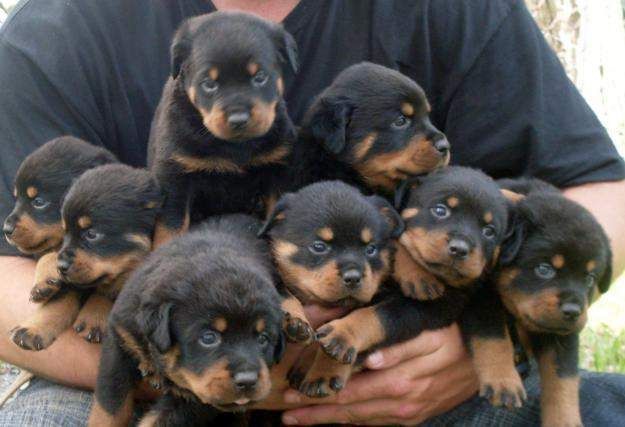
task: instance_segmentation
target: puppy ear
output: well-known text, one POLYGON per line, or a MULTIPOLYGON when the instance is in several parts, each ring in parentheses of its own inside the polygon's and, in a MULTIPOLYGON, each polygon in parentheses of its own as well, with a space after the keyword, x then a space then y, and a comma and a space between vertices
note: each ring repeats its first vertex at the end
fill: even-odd
POLYGON ((609 242, 607 238, 605 238, 605 243, 607 248, 606 267, 602 277, 598 284, 598 289, 602 294, 607 292, 612 282, 612 254, 609 242))
POLYGON ((380 211, 384 216, 391 227, 391 238, 395 239, 399 237, 403 232, 405 228, 405 225, 403 220, 399 214, 384 197, 373 195, 368 197, 370 203, 380 211))
POLYGON ((527 229, 528 225, 514 206, 510 206, 509 224, 501 247, 501 251, 499 257, 499 264, 503 266, 511 264, 516 257, 527 235, 527 229))
POLYGON ((334 154, 338 154, 343 151, 346 143, 346 129, 349 122, 353 108, 347 100, 330 97, 320 97, 312 108, 312 116, 310 122, 311 132, 315 138, 322 141, 327 150, 334 154))
POLYGON ((282 196, 275 205, 260 229, 257 233, 257 237, 264 237, 267 233, 273 226, 277 220, 280 220, 284 218, 284 211, 288 208, 289 201, 292 197, 292 193, 287 193, 282 196))
POLYGON ((167 303, 156 306, 148 305, 140 308, 137 317, 137 322, 142 330, 148 338, 155 346, 160 353, 164 353, 172 346, 169 323, 170 314, 173 304, 167 303))
POLYGON ((408 178, 402 181, 396 189, 394 195, 394 206, 397 211, 401 211, 403 208, 405 198, 410 189, 418 186, 421 182, 418 177, 411 177, 413 178, 408 178))
POLYGON ((191 26, 189 21, 185 21, 177 31, 174 36, 171 48, 171 75, 173 79, 176 79, 180 73, 182 65, 191 53, 191 47, 192 43, 191 38, 191 26))
POLYGON ((276 344, 273 355, 273 360, 274 364, 278 364, 281 360, 285 352, 286 348, 286 339, 285 335, 283 331, 280 331, 278 338, 278 342, 276 344))
POLYGON ((278 56, 279 62, 283 65, 289 65, 294 75, 298 69, 298 51, 296 42, 292 35, 280 25, 277 25, 276 36, 276 41, 278 48, 278 56))

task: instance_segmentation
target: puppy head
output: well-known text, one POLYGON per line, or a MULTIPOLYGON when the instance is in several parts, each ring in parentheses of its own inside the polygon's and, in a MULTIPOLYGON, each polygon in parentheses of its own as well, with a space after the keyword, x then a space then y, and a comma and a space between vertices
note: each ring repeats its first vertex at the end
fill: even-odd
POLYGON ((408 193, 401 214, 406 224, 406 230, 399 239, 399 243, 408 251, 413 260, 449 285, 456 287, 464 287, 472 285, 485 271, 493 266, 497 260, 507 227, 508 219, 508 209, 507 202, 494 181, 478 170, 461 167, 449 167, 413 181, 408 184, 406 189, 408 193))
POLYGON ((346 68, 316 100, 307 114, 304 125, 328 150, 353 167, 369 185, 392 192, 400 181, 410 176, 427 173, 449 163, 449 144, 444 134, 432 125, 429 119, 430 107, 422 88, 413 81, 400 73, 382 66, 369 63, 362 63, 346 68))
POLYGON ((253 263, 235 264, 214 259, 191 246, 180 256, 151 257, 131 278, 157 284, 143 295, 136 319, 141 332, 153 348, 157 363, 164 375, 178 386, 193 393, 201 401, 225 411, 241 411, 266 397, 271 389, 269 368, 280 360, 286 343, 281 330, 282 314, 275 286, 268 274, 256 269, 253 263))
POLYGON ((272 247, 279 271, 290 290, 304 302, 313 302, 325 305, 355 305, 369 302, 388 273, 392 248, 391 241, 403 230, 403 223, 391 205, 379 196, 365 197, 356 189, 338 181, 328 181, 310 185, 297 192, 285 195, 277 203, 262 232, 269 230, 272 241, 272 247))
POLYGON ((73 180, 85 171, 91 168, 116 161, 115 157, 105 149, 93 145, 74 137, 64 136, 49 141, 25 158, 18 170, 15 180, 14 194, 16 202, 13 210, 5 220, 3 226, 4 235, 8 242, 27 254, 39 254, 60 245, 63 237, 60 211, 63 198, 73 180))
POLYGON ((587 320, 587 308, 597 294, 607 291, 611 280, 611 254, 609 242, 602 228, 585 208, 557 193, 538 192, 531 193, 517 204, 513 234, 502 250, 501 262, 503 266, 497 276, 496 285, 508 310, 530 331, 547 333, 566 334, 581 331, 587 320))
POLYGON ((148 171, 134 168, 125 165, 118 164, 102 166, 85 172, 71 187, 62 205, 62 220, 65 233, 62 246, 58 255, 58 269, 65 280, 79 286, 95 286, 113 283, 120 275, 127 273, 137 265, 151 249, 151 240, 158 210, 161 204, 160 190, 148 171))
POLYGON ((283 70, 287 65, 296 71, 297 57, 295 40, 282 27, 249 14, 225 12, 216 12, 187 20, 176 33, 172 46, 172 77, 180 81, 189 100, 201 116, 204 125, 215 137, 229 141, 244 141, 266 134, 273 125, 276 114, 276 107, 282 98, 284 89, 283 70))

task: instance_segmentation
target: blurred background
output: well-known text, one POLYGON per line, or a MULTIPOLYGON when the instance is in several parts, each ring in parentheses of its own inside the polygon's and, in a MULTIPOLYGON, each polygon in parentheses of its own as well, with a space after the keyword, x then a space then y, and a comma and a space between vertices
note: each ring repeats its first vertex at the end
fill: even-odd
MULTIPOLYGON (((625 155, 625 0, 524 0, 547 39, 558 55, 571 79, 577 86, 606 128, 620 151, 621 155, 625 155)), ((625 372, 625 317, 621 307, 625 300, 625 275, 613 284, 611 290, 592 306, 588 325, 583 334, 582 362, 584 367, 595 370, 625 372)), ((18 0, 0 0, 0 26, 17 1, 18 0)), ((0 365, 0 374, 15 368, 0 365)), ((0 377, 0 390, 3 383, 0 377)))

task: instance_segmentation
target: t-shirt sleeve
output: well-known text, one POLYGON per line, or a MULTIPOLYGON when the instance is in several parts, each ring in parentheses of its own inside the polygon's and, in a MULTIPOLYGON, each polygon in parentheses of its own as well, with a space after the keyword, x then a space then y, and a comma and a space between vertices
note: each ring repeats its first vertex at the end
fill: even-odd
POLYGON ((532 176, 543 179, 559 187, 566 187, 591 182, 620 180, 625 178, 625 165, 606 131, 566 74, 556 55, 547 43, 522 1, 517 1, 503 20, 464 77, 451 100, 444 127, 452 144, 452 160, 480 168, 495 177, 532 176))
MULTIPOLYGON (((68 39, 66 29, 39 16, 46 11, 41 8, 25 16, 23 10, 6 22, 0 35, 0 223, 11 212, 14 202, 12 191, 15 174, 22 160, 39 146, 52 138, 63 135, 73 135, 102 146, 97 117, 97 105, 91 91, 84 65, 80 63, 80 57, 66 54, 77 41, 68 39)), ((15 255, 20 254, 1 237, 0 242, 0 255, 15 255)))

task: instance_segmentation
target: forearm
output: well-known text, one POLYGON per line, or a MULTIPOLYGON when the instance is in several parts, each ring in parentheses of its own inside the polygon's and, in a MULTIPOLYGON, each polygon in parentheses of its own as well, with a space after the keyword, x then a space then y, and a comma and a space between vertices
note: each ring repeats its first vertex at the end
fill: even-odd
POLYGON ((565 189, 564 194, 569 198, 581 204, 593 214, 603 227, 610 240, 613 254, 613 278, 619 277, 623 272, 625 268, 625 181, 607 182, 593 183, 565 189))
POLYGON ((33 283, 35 265, 34 261, 25 258, 13 257, 0 257, 0 271, 2 272, 0 288, 0 300, 5 302, 3 310, 0 310, 0 359, 24 368, 41 376, 63 384, 82 388, 93 389, 95 384, 99 359, 100 346, 88 343, 71 330, 65 332, 47 349, 39 352, 22 350, 11 341, 9 331, 33 314, 39 305, 29 302, 29 292, 33 283))

